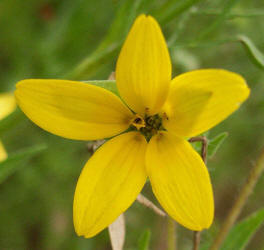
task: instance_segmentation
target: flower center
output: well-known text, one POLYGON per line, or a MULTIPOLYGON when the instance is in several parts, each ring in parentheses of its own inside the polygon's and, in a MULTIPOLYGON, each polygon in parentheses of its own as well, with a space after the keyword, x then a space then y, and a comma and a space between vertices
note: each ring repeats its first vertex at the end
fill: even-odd
POLYGON ((144 118, 137 114, 136 114, 132 120, 131 123, 131 129, 134 130, 136 129, 137 130, 143 134, 147 140, 148 141, 150 140, 153 135, 158 134, 156 133, 160 130, 165 130, 163 126, 162 125, 162 119, 158 114, 151 116, 145 115, 145 117, 144 118))

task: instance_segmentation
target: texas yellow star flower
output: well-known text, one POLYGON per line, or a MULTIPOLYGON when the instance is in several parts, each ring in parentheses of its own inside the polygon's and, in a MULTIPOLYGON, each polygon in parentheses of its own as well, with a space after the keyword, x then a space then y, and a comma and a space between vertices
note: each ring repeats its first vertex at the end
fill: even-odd
POLYGON ((62 80, 23 80, 17 84, 16 96, 19 106, 30 119, 42 128, 54 134, 67 138, 79 140, 92 140, 113 137, 97 150, 85 166, 79 178, 75 192, 73 210, 74 224, 77 234, 89 237, 96 235, 110 224, 133 203, 149 177, 155 195, 162 206, 171 217, 184 226, 197 232, 210 226, 214 216, 214 201, 210 179, 206 166, 199 155, 185 139, 195 136, 213 127, 235 111, 249 95, 249 90, 243 78, 239 75, 225 70, 213 69, 197 70, 180 75, 171 80, 171 61, 161 29, 153 17, 141 15, 135 21, 121 50, 116 67, 116 83, 122 100, 107 90, 87 83, 62 80))
MULTIPOLYGON (((13 112, 16 107, 16 104, 14 96, 12 93, 0 93, 0 120, 4 119, 7 116, 11 113, 13 112)), ((0 142, 0 162, 6 159, 7 157, 7 153, 1 141, 0 142)))

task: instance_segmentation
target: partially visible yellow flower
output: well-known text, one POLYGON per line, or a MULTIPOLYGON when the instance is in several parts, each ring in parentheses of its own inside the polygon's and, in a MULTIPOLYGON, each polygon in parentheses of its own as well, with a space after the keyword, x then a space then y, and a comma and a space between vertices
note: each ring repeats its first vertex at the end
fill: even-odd
POLYGON ((86 164, 78 181, 75 194, 73 211, 75 229, 78 235, 89 237, 94 236, 110 224, 131 205, 144 186, 147 177, 149 177, 155 195, 167 213, 179 223, 192 230, 198 231, 210 227, 214 216, 214 207, 213 194, 209 175, 206 167, 200 156, 184 138, 199 134, 213 127, 234 112, 249 95, 249 90, 244 79, 239 75, 225 70, 213 69, 197 70, 180 75, 171 80, 171 61, 165 41, 158 23, 150 16, 141 15, 135 21, 121 50, 116 67, 116 80, 118 89, 124 103, 117 96, 103 88, 80 82, 61 80, 23 80, 17 84, 16 97, 20 107, 31 120, 47 131, 66 138, 81 140, 93 140, 116 136, 99 148, 86 164))
POLYGON ((8 156, 3 144, 2 143, 0 140, 0 162, 1 162, 7 159, 8 156))
MULTIPOLYGON (((16 107, 16 102, 13 93, 0 93, 0 120, 1 120, 13 112, 16 107)), ((0 142, 0 162, 6 159, 7 157, 7 153, 1 141, 0 142)))

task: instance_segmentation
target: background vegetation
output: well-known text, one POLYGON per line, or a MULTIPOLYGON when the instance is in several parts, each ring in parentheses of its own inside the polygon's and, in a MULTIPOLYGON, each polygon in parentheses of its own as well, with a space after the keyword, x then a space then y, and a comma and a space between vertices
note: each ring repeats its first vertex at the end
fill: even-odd
MULTIPOLYGON (((114 69, 120 47, 134 18, 141 13, 151 14, 157 18, 161 25, 169 45, 173 63, 173 75, 197 68, 222 68, 237 72, 246 78, 252 91, 250 98, 237 112, 210 132, 209 138, 227 130, 229 135, 214 157, 209 160, 208 164, 215 192, 216 216, 214 224, 209 231, 203 233, 202 243, 212 239, 248 174, 264 143, 263 127, 264 123, 264 70, 261 56, 254 56, 237 35, 243 35, 250 39, 260 51, 264 51, 264 2, 257 0, 169 0, 165 1, 131 0, 63 0, 26 0, 1 0, 0 5, 0 92, 13 91, 17 81, 27 78, 60 78, 88 80, 93 79, 106 79, 114 69)), ((0 181, 0 249, 14 250, 31 249, 68 249, 85 250, 94 249, 111 250, 107 230, 92 239, 79 238, 75 234, 72 222, 72 203, 76 182, 82 168, 89 157, 86 142, 71 141, 50 134, 35 126, 18 110, 0 123, 0 136, 10 156, 16 158, 12 163, 8 173, 0 181)), ((126 212, 127 232, 125 249, 136 249, 138 240, 144 231, 149 229, 151 233, 150 249, 166 249, 166 219, 160 218, 151 211, 136 203, 126 212)), ((264 178, 262 177, 242 214, 241 218, 263 207, 264 178)), ((179 249, 190 249, 192 238, 191 232, 179 226, 177 230, 179 249)), ((264 249, 264 232, 259 230, 247 249, 264 249)), ((147 183, 143 192, 147 197, 156 202, 147 183)))

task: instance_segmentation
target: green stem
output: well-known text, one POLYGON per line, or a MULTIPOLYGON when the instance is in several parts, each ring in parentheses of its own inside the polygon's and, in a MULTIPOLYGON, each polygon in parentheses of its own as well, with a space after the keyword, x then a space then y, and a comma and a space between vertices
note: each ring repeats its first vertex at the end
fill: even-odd
POLYGON ((177 246, 176 239, 177 241, 176 232, 176 222, 172 219, 168 217, 167 220, 167 238, 168 250, 177 250, 177 246))
POLYGON ((249 196, 252 192, 256 184, 264 170, 264 149, 263 149, 257 162, 253 167, 249 175, 238 196, 238 197, 230 211, 222 226, 211 247, 210 250, 218 250, 222 243, 225 239, 230 230, 240 214, 244 206, 247 201, 249 196))

